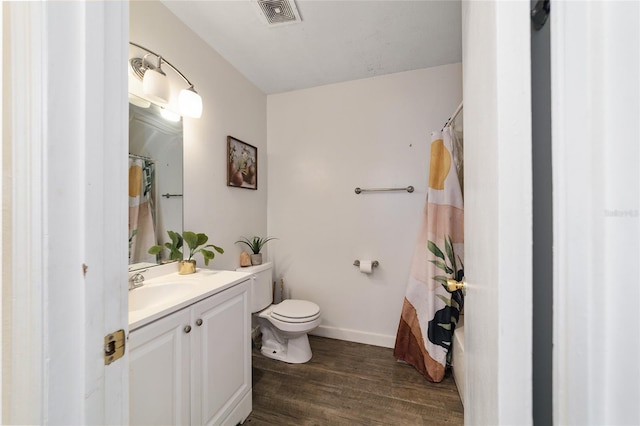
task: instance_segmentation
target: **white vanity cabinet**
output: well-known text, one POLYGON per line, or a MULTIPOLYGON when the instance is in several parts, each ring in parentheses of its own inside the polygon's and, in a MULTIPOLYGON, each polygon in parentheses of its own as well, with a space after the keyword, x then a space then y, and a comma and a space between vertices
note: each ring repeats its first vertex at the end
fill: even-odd
POLYGON ((134 330, 129 333, 130 369, 130 425, 136 425, 189 425, 236 425, 245 419, 251 411, 251 358, 249 280, 242 282, 134 330))
POLYGON ((188 307, 129 333, 130 407, 130 425, 159 425, 163 424, 186 425, 190 424, 190 343, 190 336, 183 329, 191 323, 191 313, 188 307))

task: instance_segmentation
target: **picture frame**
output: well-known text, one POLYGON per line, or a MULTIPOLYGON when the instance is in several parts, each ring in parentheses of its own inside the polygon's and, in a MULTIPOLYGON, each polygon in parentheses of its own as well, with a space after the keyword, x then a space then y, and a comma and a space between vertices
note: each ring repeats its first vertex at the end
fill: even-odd
POLYGON ((234 187, 257 190, 258 186, 258 151, 256 147, 231 136, 227 136, 227 186, 234 187))

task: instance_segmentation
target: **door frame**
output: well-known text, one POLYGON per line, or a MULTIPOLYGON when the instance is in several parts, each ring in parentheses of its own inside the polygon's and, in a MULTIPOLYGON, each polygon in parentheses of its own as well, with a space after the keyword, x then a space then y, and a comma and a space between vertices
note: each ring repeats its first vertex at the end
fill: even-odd
POLYGON ((465 300, 465 424, 532 424, 532 196, 530 38, 530 2, 480 1, 464 0, 462 4, 464 129, 465 149, 465 270, 468 291, 465 300))

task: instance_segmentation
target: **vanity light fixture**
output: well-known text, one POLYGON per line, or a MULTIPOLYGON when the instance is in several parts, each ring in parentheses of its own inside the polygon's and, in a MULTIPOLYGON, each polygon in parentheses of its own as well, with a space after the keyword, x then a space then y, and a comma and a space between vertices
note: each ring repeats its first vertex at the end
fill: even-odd
POLYGON ((202 113, 202 98, 195 90, 193 84, 175 67, 160 55, 140 45, 133 42, 128 42, 132 45, 147 52, 143 58, 133 58, 129 60, 130 67, 136 77, 143 81, 143 92, 152 100, 166 104, 169 100, 170 94, 169 79, 160 66, 166 65, 182 78, 189 87, 181 90, 179 97, 179 106, 181 114, 189 117, 200 118, 202 113), (156 66, 146 59, 151 55, 157 58, 156 66))
MULTIPOLYGON (((168 103, 170 96, 170 87, 169 80, 165 73, 161 68, 162 60, 162 56, 157 56, 157 66, 154 68, 148 65, 145 70, 144 75, 142 80, 143 84, 143 91, 151 100, 162 103, 168 103)), ((147 64, 146 59, 150 54, 150 52, 143 57, 142 64, 147 64)))
POLYGON ((200 118, 202 111, 202 99, 198 93, 194 89, 192 84, 189 88, 181 90, 179 97, 179 106, 182 113, 187 116, 196 118, 200 118))

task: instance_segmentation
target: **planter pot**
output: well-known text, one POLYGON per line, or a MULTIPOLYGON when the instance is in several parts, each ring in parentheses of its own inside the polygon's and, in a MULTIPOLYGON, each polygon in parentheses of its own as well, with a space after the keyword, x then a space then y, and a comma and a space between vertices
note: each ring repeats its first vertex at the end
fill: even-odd
POLYGON ((262 263, 262 254, 260 253, 256 254, 251 254, 251 264, 254 265, 261 265, 262 263))
POLYGON ((182 275, 191 274, 196 272, 196 260, 182 260, 180 261, 179 262, 179 274, 182 275))

